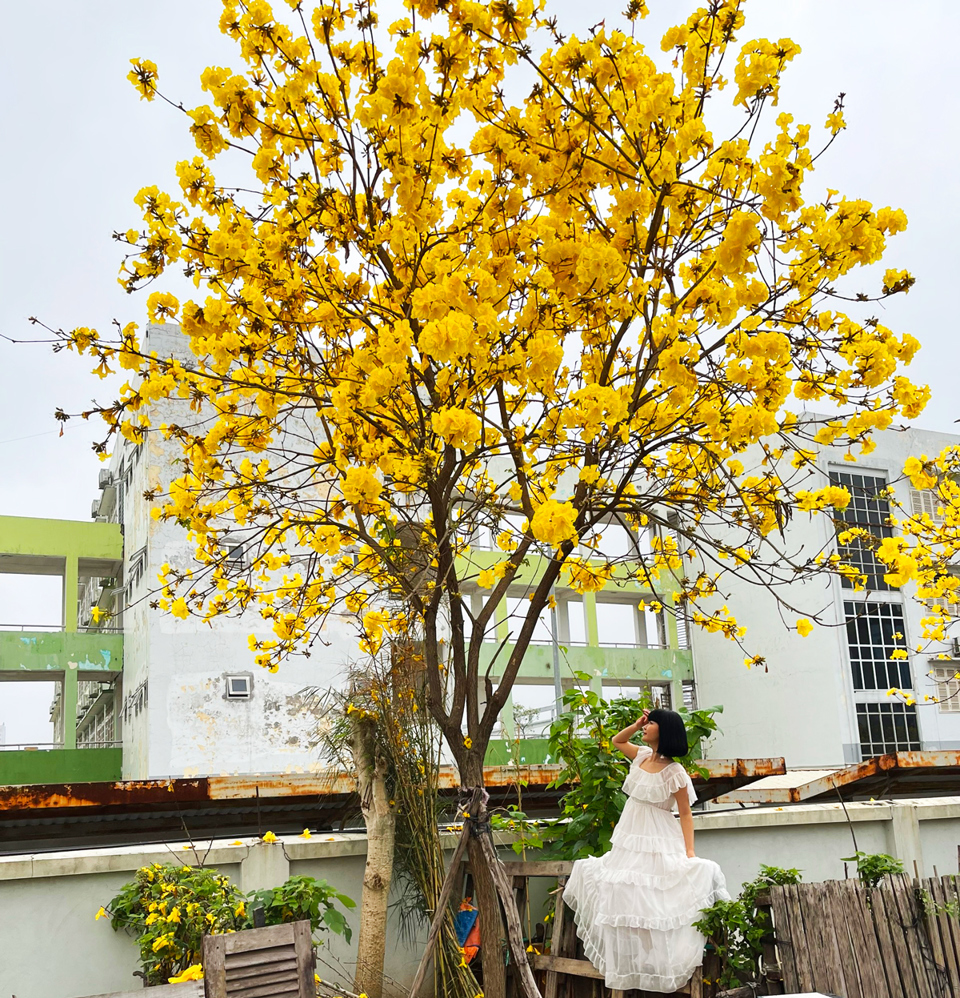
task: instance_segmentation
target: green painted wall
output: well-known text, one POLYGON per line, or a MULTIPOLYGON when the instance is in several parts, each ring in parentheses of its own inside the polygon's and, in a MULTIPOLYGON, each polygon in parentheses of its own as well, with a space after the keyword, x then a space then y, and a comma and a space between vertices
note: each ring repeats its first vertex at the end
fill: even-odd
POLYGON ((58 749, 33 751, 17 750, 0 750, 0 786, 8 785, 117 781, 121 779, 122 763, 122 750, 118 748, 91 748, 87 749, 58 749))
POLYGON ((123 538, 118 524, 93 522, 22 517, 0 516, 0 554, 51 557, 63 557, 72 556, 83 559, 118 560, 122 558, 123 538))
POLYGON ((123 634, 102 632, 68 632, 62 631, 42 632, 0 631, 0 671, 19 673, 64 673, 67 669, 82 672, 120 672, 123 667, 123 634))

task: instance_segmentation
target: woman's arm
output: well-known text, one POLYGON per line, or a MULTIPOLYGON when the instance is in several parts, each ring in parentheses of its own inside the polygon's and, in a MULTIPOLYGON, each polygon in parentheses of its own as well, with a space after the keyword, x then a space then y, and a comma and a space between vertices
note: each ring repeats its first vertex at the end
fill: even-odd
POLYGON ((640 748, 629 741, 641 728, 647 718, 648 712, 644 711, 641 717, 637 721, 618 732, 611 740, 614 747, 632 761, 635 758, 640 748))
POLYGON ((682 787, 674 796, 677 804, 680 824, 683 835, 687 855, 690 859, 695 857, 694 844, 694 826, 686 787, 682 787))

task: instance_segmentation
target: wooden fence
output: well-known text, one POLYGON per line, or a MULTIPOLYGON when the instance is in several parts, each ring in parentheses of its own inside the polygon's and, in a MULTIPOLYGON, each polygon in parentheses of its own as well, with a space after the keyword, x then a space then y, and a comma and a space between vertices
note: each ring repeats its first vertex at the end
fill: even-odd
POLYGON ((786 993, 823 992, 849 998, 960 998, 960 901, 957 876, 918 880, 903 875, 886 878, 879 887, 869 891, 856 879, 770 888, 770 899, 779 968, 786 993))
MULTIPOLYGON (((856 879, 775 887, 759 901, 771 916, 773 931, 763 944, 763 978, 759 989, 747 988, 727 994, 742 996, 818 993, 850 998, 960 998, 960 879, 956 876, 918 880, 904 876, 888 877, 877 887, 869 891, 856 879)), ((609 991, 597 971, 581 954, 571 913, 558 902, 548 938, 535 941, 531 961, 545 998, 625 998, 645 993, 609 991)), ((557 880, 556 900, 560 902, 571 862, 515 862, 506 864, 522 912, 532 877, 547 877, 557 880)), ((675 994, 700 998, 719 998, 709 982, 718 975, 713 955, 687 985, 675 994)))

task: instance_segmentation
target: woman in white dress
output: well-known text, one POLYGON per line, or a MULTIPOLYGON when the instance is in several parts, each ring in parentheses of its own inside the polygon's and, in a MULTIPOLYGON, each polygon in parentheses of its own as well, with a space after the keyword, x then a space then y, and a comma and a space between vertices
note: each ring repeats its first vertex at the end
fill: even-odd
POLYGON ((603 975, 607 986, 613 989, 640 989, 669 994, 689 981, 696 967, 702 963, 704 936, 691 926, 702 910, 721 898, 728 899, 724 878, 718 864, 695 856, 693 823, 690 806, 696 799, 691 780, 682 765, 673 760, 688 754, 687 735, 679 713, 656 708, 612 737, 613 746, 633 761, 622 787, 628 799, 612 836, 611 849, 605 855, 576 861, 562 896, 573 911, 586 956, 603 975), (642 747, 629 742, 642 729, 642 747))

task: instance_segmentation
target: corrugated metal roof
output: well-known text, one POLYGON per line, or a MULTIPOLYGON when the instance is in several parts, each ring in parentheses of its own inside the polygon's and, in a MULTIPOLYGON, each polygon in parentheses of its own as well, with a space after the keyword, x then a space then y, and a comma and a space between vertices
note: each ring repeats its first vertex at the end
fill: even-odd
MULTIPOLYGON (((0 854, 77 846, 163 841, 175 833, 201 837, 250 834, 270 829, 277 833, 313 829, 339 829, 360 824, 354 777, 340 770, 301 774, 281 774, 0 787, 0 854)), ((516 783, 523 782, 523 809, 530 814, 554 814, 567 786, 552 786, 563 770, 554 764, 515 767, 485 767, 484 776, 493 808, 517 802, 516 783)), ((695 779, 698 796, 706 801, 759 777, 785 772, 783 759, 707 760, 708 780, 695 779)), ((442 792, 454 803, 460 780, 453 767, 442 767, 439 780, 442 792)))

